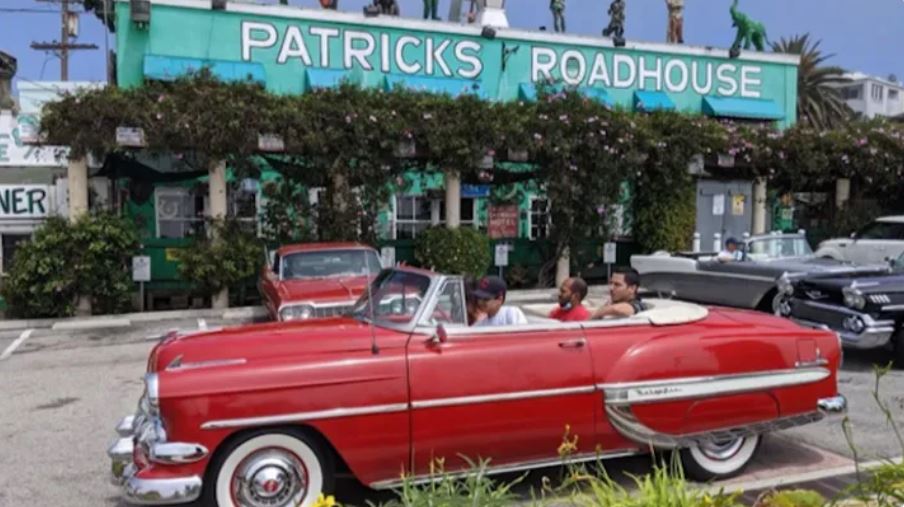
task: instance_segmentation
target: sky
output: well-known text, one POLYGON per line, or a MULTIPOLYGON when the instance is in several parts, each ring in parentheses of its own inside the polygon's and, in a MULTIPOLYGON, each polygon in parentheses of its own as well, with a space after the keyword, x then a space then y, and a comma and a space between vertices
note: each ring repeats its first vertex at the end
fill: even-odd
MULTIPOLYGON (((904 81, 904 0, 741 0, 740 8, 751 17, 764 23, 770 40, 806 33, 822 41, 821 48, 834 56, 828 63, 882 77, 894 74, 904 81)), ((55 41, 60 37, 59 4, 44 0, 0 0, 0 49, 18 58, 17 80, 57 80, 60 76, 59 58, 30 48, 31 41, 55 41)), ((728 48, 733 40, 734 34, 728 12, 731 0, 685 0, 685 42, 691 45, 728 48)), ((82 14, 79 37, 75 42, 97 44, 98 50, 76 52, 70 59, 70 80, 98 81, 105 79, 105 31, 94 14, 82 14)), ((664 42, 667 19, 665 0, 627 0, 626 39, 650 42, 664 42)), ((607 10, 610 0, 567 0, 566 19, 568 33, 596 36, 608 22, 607 10)), ((506 5, 511 26, 526 29, 536 29, 540 26, 552 26, 548 0, 507 0, 506 5)), ((422 0, 398 0, 403 16, 419 17, 422 11, 422 0)), ((372 0, 339 0, 339 9, 358 12, 372 0)), ((316 0, 289 0, 292 5, 314 8, 319 5, 316 0)), ((447 14, 450 0, 440 0, 439 12, 444 18, 447 14)), ((108 42, 110 49, 115 49, 115 35, 109 35, 108 42)), ((269 3, 277 0, 260 0, 260 3, 269 3)))

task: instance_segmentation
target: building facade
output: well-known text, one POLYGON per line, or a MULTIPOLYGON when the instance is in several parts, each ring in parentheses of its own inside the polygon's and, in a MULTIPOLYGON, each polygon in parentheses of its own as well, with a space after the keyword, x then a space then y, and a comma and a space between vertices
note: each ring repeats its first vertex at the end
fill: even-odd
MULTIPOLYGON (((629 41, 625 47, 615 47, 611 39, 455 23, 282 6, 226 2, 223 9, 214 9, 210 0, 150 0, 149 16, 131 11, 129 2, 117 1, 117 83, 124 87, 140 86, 149 80, 170 80, 205 67, 222 79, 254 79, 276 94, 304 94, 315 88, 336 86, 343 81, 387 90, 405 88, 457 95, 470 92, 488 100, 535 100, 537 82, 551 82, 574 88, 589 97, 615 107, 639 111, 671 109, 699 115, 767 123, 786 128, 796 123, 797 57, 771 53, 744 52, 740 58, 730 59, 727 50, 629 41)), ((442 178, 427 178, 406 186, 408 190, 393 197, 380 219, 383 240, 404 252, 421 229, 444 222, 442 178)), ((548 229, 548 206, 541 189, 529 189, 515 211, 517 223, 515 241, 542 240, 548 229)), ((170 189, 158 188, 146 208, 157 225, 168 218, 163 214, 191 217, 203 211, 203 195, 196 199, 183 189, 170 196, 170 189), (164 205, 164 201, 184 205, 185 209, 164 205)), ((485 228, 487 224, 489 187, 465 186, 461 193, 462 225, 485 228)), ((752 207, 752 194, 742 201, 752 207)))
POLYGON ((849 73, 844 75, 850 82, 837 85, 842 96, 846 103, 852 110, 866 118, 885 117, 896 117, 904 115, 904 84, 900 83, 893 75, 888 78, 881 78, 860 73, 849 73))

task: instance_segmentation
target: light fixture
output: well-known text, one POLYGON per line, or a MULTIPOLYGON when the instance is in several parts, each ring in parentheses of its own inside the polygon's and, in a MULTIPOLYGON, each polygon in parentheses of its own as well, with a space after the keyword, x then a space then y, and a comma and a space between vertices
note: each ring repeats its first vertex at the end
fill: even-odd
POLYGON ((258 134, 258 150, 265 152, 285 152, 285 143, 283 137, 277 134, 267 133, 267 134, 258 134))
POLYGON ((517 45, 513 47, 508 47, 504 41, 502 44, 502 65, 501 67, 504 72, 506 70, 507 62, 510 56, 518 51, 521 45, 517 45))
POLYGON ((227 0, 211 0, 211 9, 214 10, 225 10, 226 6, 227 0))
POLYGON ((375 17, 379 16, 381 12, 379 6, 375 5, 367 5, 363 7, 363 12, 366 17, 375 17))
POLYGON ((127 127, 121 126, 116 128, 115 137, 116 135, 116 142, 119 146, 135 148, 141 148, 146 146, 145 133, 142 128, 127 127))
POLYGON ((132 21, 141 25, 150 23, 150 9, 151 7, 150 0, 130 0, 130 17, 132 21))
POLYGON ((488 39, 492 39, 491 40, 496 38, 496 29, 491 26, 484 26, 481 32, 481 36, 488 39))

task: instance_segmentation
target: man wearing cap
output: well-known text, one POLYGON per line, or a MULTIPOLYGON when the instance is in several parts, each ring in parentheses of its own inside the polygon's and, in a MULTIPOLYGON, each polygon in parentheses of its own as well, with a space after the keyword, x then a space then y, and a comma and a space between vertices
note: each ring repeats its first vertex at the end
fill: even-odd
POLYGON ((486 314, 486 318, 476 321, 473 326, 498 326, 528 324, 527 319, 521 310, 517 307, 503 306, 506 298, 507 287, 504 280, 496 276, 488 276, 481 278, 472 294, 477 301, 478 309, 486 314))
POLYGON ((743 251, 739 249, 739 243, 737 239, 733 237, 726 238, 725 244, 726 248, 717 255, 717 260, 721 262, 730 262, 743 260, 743 251))

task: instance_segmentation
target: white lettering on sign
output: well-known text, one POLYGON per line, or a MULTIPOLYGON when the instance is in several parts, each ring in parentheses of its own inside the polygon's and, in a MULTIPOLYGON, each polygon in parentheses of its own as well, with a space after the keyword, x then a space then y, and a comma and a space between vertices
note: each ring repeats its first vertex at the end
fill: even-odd
POLYGON ((277 41, 277 33, 276 29, 273 25, 266 23, 243 21, 241 25, 242 37, 242 56, 243 60, 248 61, 252 59, 252 48, 269 48, 274 46, 277 41), (266 37, 262 39, 254 36, 254 34, 264 32, 266 37))
POLYGON ((483 63, 479 57, 479 53, 482 48, 481 44, 471 41, 461 41, 456 45, 455 52, 456 58, 463 64, 470 65, 470 71, 463 68, 459 69, 459 74, 462 78, 471 79, 478 77, 482 73, 483 67, 483 63), (469 51, 467 54, 465 51, 469 51))
POLYGON ((698 62, 692 62, 692 69, 691 73, 692 79, 692 86, 695 92, 701 95, 708 95, 712 89, 713 77, 713 67, 711 63, 707 63, 705 66, 705 80, 703 85, 699 84, 698 79, 700 75, 698 62))
POLYGON ((329 38, 338 38, 340 33, 338 29, 321 27, 311 27, 309 32, 320 39, 319 47, 320 55, 320 65, 325 68, 330 67, 329 38))
POLYGON ((277 61, 278 63, 283 64, 287 62, 290 58, 300 58, 304 65, 309 66, 312 64, 311 58, 301 33, 298 27, 290 26, 286 33, 277 61))
POLYGON ((56 147, 45 147, 26 144, 29 137, 37 137, 35 133, 38 129, 38 118, 32 115, 22 114, 15 116, 7 112, 0 112, 0 167, 6 166, 10 167, 49 166, 56 167, 65 166, 65 159, 68 149, 56 147))
POLYGON ((0 185, 0 218, 39 218, 48 216, 50 207, 49 201, 50 187, 42 185, 0 185))

